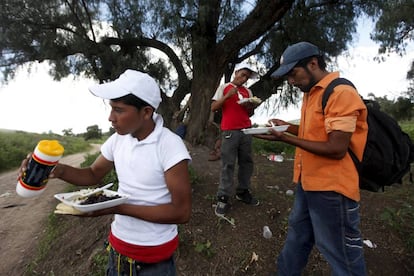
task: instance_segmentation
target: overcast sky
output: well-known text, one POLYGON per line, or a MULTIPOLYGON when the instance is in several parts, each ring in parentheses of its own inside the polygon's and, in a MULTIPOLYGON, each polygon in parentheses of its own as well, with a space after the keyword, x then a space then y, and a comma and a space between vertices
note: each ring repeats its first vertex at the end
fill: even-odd
MULTIPOLYGON (((92 80, 67 78, 60 82, 54 82, 47 73, 47 64, 38 64, 29 75, 27 67, 20 68, 16 78, 7 84, 0 87, 0 128, 42 133, 51 131, 60 135, 64 129, 72 129, 75 134, 85 132, 87 127, 96 124, 105 132, 109 130, 110 124, 107 119, 109 114, 109 107, 100 99, 89 93, 88 87, 96 82, 92 80)), ((363 21, 359 28, 359 37, 347 56, 343 56, 338 59, 338 69, 342 76, 350 79, 356 86, 361 95, 366 97, 371 92, 378 96, 386 95, 390 100, 403 91, 407 91, 408 85, 406 74, 414 57, 414 47, 410 46, 409 50, 405 56, 390 55, 385 63, 378 63, 373 60, 378 50, 378 46, 369 39, 369 31, 372 27, 368 21, 363 21)), ((299 119, 299 112, 297 108, 291 108, 287 110, 282 110, 277 114, 270 115, 266 112, 258 111, 252 119, 254 123, 265 123, 269 117, 287 120, 299 119)))

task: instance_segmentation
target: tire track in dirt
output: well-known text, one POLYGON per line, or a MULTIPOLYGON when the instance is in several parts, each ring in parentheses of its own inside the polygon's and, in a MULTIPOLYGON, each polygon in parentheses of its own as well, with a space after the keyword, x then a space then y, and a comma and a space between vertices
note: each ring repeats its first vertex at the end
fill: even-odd
MULTIPOLYGON (((25 268, 28 263, 37 253, 38 242, 44 231, 44 226, 48 216, 57 204, 57 200, 52 196, 65 190, 68 184, 60 179, 53 179, 49 181, 45 190, 41 195, 30 198, 23 198, 17 195, 15 190, 17 179, 18 170, 14 170, 0 175, 0 256, 0 275, 23 275, 25 268)), ((73 166, 78 166, 84 161, 86 153, 80 153, 62 157, 61 162, 73 166)), ((93 145, 93 149, 87 153, 93 153, 99 151, 100 145, 93 145)))

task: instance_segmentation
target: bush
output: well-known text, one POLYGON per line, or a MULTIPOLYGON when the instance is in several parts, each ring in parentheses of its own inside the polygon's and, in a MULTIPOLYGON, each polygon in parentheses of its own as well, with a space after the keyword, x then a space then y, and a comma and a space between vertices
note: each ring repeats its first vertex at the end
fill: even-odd
MULTIPOLYGON (((115 170, 113 170, 103 178, 102 183, 105 184, 110 183, 114 183, 114 186, 110 189, 114 190, 117 190, 118 186, 118 181, 117 176, 115 170)), ((84 161, 80 165, 82 168, 90 166, 96 159, 99 156, 100 152, 93 154, 87 154, 84 161)))
POLYGON ((6 171, 20 166, 22 160, 26 157, 28 153, 33 151, 37 144, 41 140, 58 140, 65 149, 64 155, 67 155, 88 150, 90 147, 89 143, 82 138, 76 137, 63 136, 55 134, 42 134, 30 133, 19 131, 0 131, 0 172, 6 171))
POLYGON ((399 124, 404 132, 405 132, 410 136, 411 140, 414 140, 414 121, 412 120, 410 121, 405 121, 399 122, 399 124))
POLYGON ((266 140, 258 139, 254 138, 253 141, 252 147, 254 152, 260 154, 265 154, 270 153, 279 154, 283 152, 288 156, 294 156, 295 148, 294 146, 281 142, 268 141, 266 140))
MULTIPOLYGON (((255 153, 264 154, 270 153, 279 154, 283 152, 288 156, 294 157, 295 147, 282 142, 276 142, 253 138, 253 150, 255 153)), ((411 121, 406 121, 398 122, 404 132, 408 134, 413 141, 414 139, 414 123, 411 119, 411 121)))

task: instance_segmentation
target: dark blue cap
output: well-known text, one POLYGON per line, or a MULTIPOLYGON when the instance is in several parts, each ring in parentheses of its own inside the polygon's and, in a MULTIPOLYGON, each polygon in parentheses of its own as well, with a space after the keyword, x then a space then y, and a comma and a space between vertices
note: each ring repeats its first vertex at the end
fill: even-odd
POLYGON ((270 75, 274 78, 279 78, 285 75, 300 61, 305 58, 313 56, 317 56, 321 55, 320 51, 318 47, 308 42, 301 42, 288 46, 281 56, 280 61, 280 66, 275 72, 270 75))

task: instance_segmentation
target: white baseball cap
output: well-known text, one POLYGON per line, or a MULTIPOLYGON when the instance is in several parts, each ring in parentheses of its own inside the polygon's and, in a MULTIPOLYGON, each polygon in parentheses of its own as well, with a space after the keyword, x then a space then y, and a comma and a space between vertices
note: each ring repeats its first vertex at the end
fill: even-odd
POLYGON ((114 99, 122 97, 127 95, 132 94, 149 104, 156 109, 157 109, 161 101, 160 89, 158 85, 152 77, 145 73, 139 71, 128 69, 123 73, 115 80, 107 83, 99 84, 89 87, 89 91, 96 96, 105 99, 114 99))
POLYGON ((236 71, 243 69, 246 69, 250 71, 251 73, 250 79, 251 78, 257 78, 259 75, 251 65, 247 63, 243 62, 242 63, 236 64, 235 68, 235 72, 236 71))

